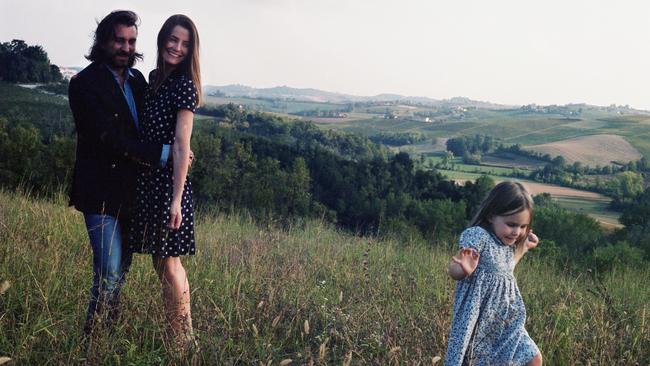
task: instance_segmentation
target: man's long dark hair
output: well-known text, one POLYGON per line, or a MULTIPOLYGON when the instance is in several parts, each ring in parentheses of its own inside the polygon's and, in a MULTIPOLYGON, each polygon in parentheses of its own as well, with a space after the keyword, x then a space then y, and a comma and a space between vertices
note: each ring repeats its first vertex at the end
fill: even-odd
MULTIPOLYGON (((110 54, 107 49, 109 42, 113 40, 115 35, 115 25, 124 25, 128 27, 135 26, 137 31, 137 29, 139 22, 139 17, 134 12, 126 10, 117 10, 110 13, 99 22, 94 35, 94 42, 92 47, 91 47, 89 55, 85 56, 89 61, 96 62, 110 62, 110 54)), ((135 53, 134 57, 129 59, 129 67, 132 67, 136 60, 142 60, 143 55, 139 53, 135 53)))

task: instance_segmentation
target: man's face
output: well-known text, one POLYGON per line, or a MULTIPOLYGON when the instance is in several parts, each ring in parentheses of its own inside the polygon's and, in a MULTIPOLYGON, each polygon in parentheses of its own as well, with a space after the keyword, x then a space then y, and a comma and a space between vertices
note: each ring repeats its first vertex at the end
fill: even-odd
POLYGON ((109 53, 111 65, 114 69, 123 69, 132 66, 135 60, 135 49, 137 34, 137 28, 134 26, 128 26, 121 24, 115 25, 114 34, 114 38, 109 42, 107 51, 109 53))

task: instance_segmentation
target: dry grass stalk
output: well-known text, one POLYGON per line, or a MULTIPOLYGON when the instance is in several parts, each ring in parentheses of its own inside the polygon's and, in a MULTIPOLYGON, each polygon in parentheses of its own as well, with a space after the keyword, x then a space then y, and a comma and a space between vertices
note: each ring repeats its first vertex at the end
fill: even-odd
POLYGON ((4 280, 0 286, 0 295, 3 295, 11 286, 10 282, 8 280, 4 280))
POLYGON ((349 366, 351 364, 352 358, 352 351, 348 351, 343 361, 343 366, 349 366))
POLYGON ((329 338, 319 346, 319 361, 324 361, 326 353, 327 347, 326 347, 329 340, 329 338))
POLYGON ((272 328, 275 328, 279 322, 281 318, 281 316, 279 315, 275 317, 272 322, 272 328))

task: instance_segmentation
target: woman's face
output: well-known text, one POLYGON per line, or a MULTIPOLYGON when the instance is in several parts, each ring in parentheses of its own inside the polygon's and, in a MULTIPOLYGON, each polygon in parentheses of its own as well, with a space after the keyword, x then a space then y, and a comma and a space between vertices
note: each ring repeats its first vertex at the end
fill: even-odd
POLYGON ((164 50, 162 50, 162 57, 164 62, 169 66, 176 67, 184 61, 189 51, 190 43, 190 32, 185 28, 177 24, 173 29, 165 44, 164 50))

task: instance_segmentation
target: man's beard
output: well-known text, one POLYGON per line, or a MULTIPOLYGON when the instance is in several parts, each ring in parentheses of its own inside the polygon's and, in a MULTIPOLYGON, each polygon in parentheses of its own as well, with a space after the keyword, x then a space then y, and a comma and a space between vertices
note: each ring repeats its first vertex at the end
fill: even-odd
POLYGON ((103 52, 105 56, 105 63, 114 69, 131 68, 135 63, 138 54, 134 51, 130 53, 124 51, 120 49, 112 49, 110 44, 106 44, 103 48, 103 52), (118 56, 126 56, 126 59, 122 59, 118 60, 118 56))
POLYGON ((118 51, 110 56, 110 63, 112 67, 117 68, 132 67, 135 63, 136 57, 135 52, 130 54, 125 52, 118 51), (117 56, 128 56, 128 57, 127 61, 117 60, 117 56))

